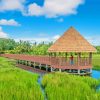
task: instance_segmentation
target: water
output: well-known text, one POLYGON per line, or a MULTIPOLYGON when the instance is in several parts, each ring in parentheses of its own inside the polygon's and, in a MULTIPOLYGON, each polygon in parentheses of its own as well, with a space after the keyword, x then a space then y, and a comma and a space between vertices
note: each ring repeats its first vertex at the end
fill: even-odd
POLYGON ((47 100, 47 96, 46 96, 44 87, 42 86, 42 82, 43 74, 41 74, 38 79, 38 82, 40 86, 42 93, 44 96, 44 100, 47 100))
POLYGON ((100 71, 92 70, 92 77, 96 79, 100 79, 100 71))
MULTIPOLYGON (((100 79, 100 71, 94 70, 92 70, 92 77, 96 79, 100 79)), ((97 85, 96 91, 100 91, 100 84, 98 87, 97 85)))
MULTIPOLYGON (((39 74, 38 83, 40 86, 42 92, 44 96, 45 100, 47 100, 47 96, 46 96, 44 87, 42 85, 42 79, 44 74, 36 73, 39 74)), ((100 71, 94 70, 92 70, 92 75, 90 76, 96 79, 100 79, 100 71)), ((100 91, 100 84, 98 87, 97 85, 96 91, 100 91)), ((29 70, 29 72, 34 73, 36 72, 33 72, 29 70)))
POLYGON ((31 72, 33 74, 39 74, 38 81, 37 81, 39 85, 41 90, 44 97, 44 100, 47 100, 47 98, 44 87, 43 88, 42 83, 43 75, 45 75, 40 73, 34 72, 33 73, 30 69, 29 72, 31 72))

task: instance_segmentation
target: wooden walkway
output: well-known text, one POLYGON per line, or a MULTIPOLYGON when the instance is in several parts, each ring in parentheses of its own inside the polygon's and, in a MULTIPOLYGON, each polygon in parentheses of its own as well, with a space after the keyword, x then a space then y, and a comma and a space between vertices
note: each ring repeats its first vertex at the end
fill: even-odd
POLYGON ((77 58, 74 58, 74 63, 72 66, 70 63, 70 59, 67 58, 67 59, 64 57, 56 57, 42 56, 33 56, 29 55, 17 54, 2 54, 1 56, 12 59, 15 59, 19 64, 23 64, 24 65, 21 67, 25 68, 23 67, 28 68, 24 66, 25 65, 35 66, 39 66, 39 70, 40 69, 43 67, 45 67, 45 69, 47 72, 49 68, 51 72, 55 71, 59 71, 72 70, 77 70, 78 72, 78 74, 80 70, 89 69, 91 70, 92 68, 92 66, 89 62, 88 58, 81 58, 78 64, 77 58))

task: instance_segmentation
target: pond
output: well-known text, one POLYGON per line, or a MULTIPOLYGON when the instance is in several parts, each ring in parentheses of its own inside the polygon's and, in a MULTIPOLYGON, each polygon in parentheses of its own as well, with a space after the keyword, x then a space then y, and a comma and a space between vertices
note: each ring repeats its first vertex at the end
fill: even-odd
POLYGON ((100 79, 100 71, 94 70, 92 70, 92 77, 98 79, 100 79))
MULTIPOLYGON (((100 79, 100 71, 94 70, 92 70, 92 75, 91 76, 96 79, 100 79)), ((99 85, 96 90, 99 91, 100 89, 100 85, 99 85)))

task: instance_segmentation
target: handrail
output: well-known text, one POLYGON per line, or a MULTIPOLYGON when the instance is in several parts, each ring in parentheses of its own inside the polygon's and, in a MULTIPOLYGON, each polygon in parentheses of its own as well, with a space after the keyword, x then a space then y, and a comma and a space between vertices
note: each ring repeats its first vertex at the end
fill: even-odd
MULTIPOLYGON (((45 64, 56 66, 71 66, 72 65, 70 59, 71 58, 61 57, 54 57, 46 56, 42 56, 38 55, 40 56, 34 55, 36 56, 31 55, 19 54, 1 54, 1 56, 6 57, 17 60, 23 60, 27 61, 36 62, 40 63, 45 64)), ((73 66, 77 66, 79 62, 79 66, 87 66, 91 64, 89 60, 89 57, 84 58, 86 57, 81 57, 78 61, 77 57, 74 57, 73 62, 73 66)))

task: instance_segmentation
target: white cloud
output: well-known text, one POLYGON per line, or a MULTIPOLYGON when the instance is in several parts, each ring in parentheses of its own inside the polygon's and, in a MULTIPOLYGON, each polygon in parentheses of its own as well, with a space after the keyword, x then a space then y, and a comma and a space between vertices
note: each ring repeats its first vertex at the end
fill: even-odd
POLYGON ((36 37, 32 38, 19 38, 13 39, 18 42, 19 41, 21 40, 26 41, 30 41, 32 43, 37 42, 38 43, 43 42, 43 41, 48 43, 49 42, 57 40, 60 36, 61 35, 54 35, 56 36, 48 37, 42 37, 34 38, 36 37))
POLYGON ((8 20, 4 19, 1 19, 0 21, 0 25, 4 25, 13 26, 20 26, 20 24, 16 21, 13 19, 8 20))
POLYGON ((87 40, 93 45, 100 45, 100 36, 90 36, 86 37, 87 40))
POLYGON ((60 38, 60 35, 56 35, 52 37, 54 41, 60 38))
POLYGON ((35 3, 29 5, 28 10, 28 15, 33 16, 42 16, 43 15, 47 17, 54 17, 66 15, 75 14, 77 13, 77 7, 81 4, 83 4, 84 0, 45 0, 44 3, 44 5, 42 7, 38 5, 35 3))
POLYGON ((0 0, 0 12, 7 11, 16 11, 14 10, 19 11, 24 15, 31 16, 45 16, 50 18, 55 17, 68 15, 72 14, 76 14, 77 13, 77 9, 79 5, 84 3, 84 0, 45 0, 43 6, 41 6, 35 3, 32 3, 27 6, 24 4, 28 1, 26 0, 0 0))
POLYGON ((38 16, 43 14, 43 12, 42 8, 35 3, 31 4, 30 4, 28 8, 28 15, 33 16, 33 15, 38 16))
POLYGON ((23 11, 24 9, 24 4, 26 0, 0 0, 0 11, 5 11, 18 10, 23 11))
POLYGON ((4 32, 3 31, 1 26, 0 29, 0 38, 8 38, 8 34, 4 32))

